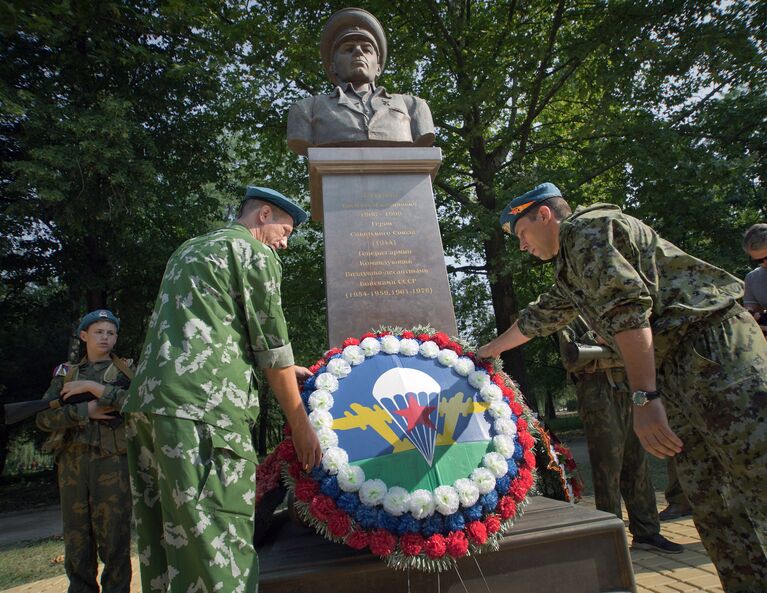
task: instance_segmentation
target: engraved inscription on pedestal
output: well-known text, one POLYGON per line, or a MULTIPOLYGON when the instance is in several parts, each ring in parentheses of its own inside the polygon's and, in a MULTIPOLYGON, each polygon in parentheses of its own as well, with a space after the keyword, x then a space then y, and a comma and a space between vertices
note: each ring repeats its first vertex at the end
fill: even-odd
POLYGON ((406 174, 367 174, 356 175, 325 175, 322 180, 326 253, 329 342, 335 344, 350 336, 356 336, 382 324, 406 327, 428 324, 438 330, 455 335, 456 328, 429 175, 424 173, 406 174))

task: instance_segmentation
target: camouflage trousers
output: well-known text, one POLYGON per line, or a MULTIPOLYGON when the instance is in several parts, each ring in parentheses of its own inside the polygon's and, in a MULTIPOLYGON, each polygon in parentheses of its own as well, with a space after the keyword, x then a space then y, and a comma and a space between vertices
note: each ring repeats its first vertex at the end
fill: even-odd
POLYGON ((683 507, 689 507, 689 503, 679 481, 675 458, 672 457, 667 460, 667 486, 664 493, 665 498, 668 504, 683 507))
POLYGON ((660 527, 654 489, 650 479, 646 454, 633 430, 630 395, 626 389, 617 389, 611 385, 604 372, 592 373, 581 373, 577 375, 576 390, 579 414, 582 420, 586 436, 595 494, 595 501, 597 509, 622 517, 621 496, 625 502, 629 520, 629 531, 635 536, 641 537, 660 533, 660 527))
POLYGON ((57 455, 58 481, 62 510, 65 557, 65 569, 70 582, 68 593, 98 593, 99 589, 97 582, 98 557, 105 565, 101 576, 101 590, 105 593, 129 593, 132 572, 130 558, 130 528, 131 506, 127 459, 126 455, 100 456, 96 448, 85 445, 74 444, 66 447, 57 455))
POLYGON ((140 413, 127 415, 128 450, 142 586, 143 592, 198 593, 252 593, 258 590, 258 559, 253 545, 256 455, 247 453, 235 441, 251 440, 251 436, 221 430, 204 423, 172 417, 140 413))
POLYGON ((683 451, 676 456, 679 479, 692 507, 694 521, 706 549, 717 569, 726 593, 763 593, 767 587, 767 349, 760 331, 749 314, 743 312, 727 319, 701 323, 688 332, 681 344, 664 361, 659 371, 659 385, 672 428, 683 442, 683 451))

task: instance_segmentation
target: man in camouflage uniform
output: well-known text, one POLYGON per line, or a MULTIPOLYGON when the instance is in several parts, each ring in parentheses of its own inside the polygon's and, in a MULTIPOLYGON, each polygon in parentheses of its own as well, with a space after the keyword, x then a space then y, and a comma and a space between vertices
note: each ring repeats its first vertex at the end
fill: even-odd
POLYGON ((767 348, 756 323, 737 301, 743 295, 743 284, 728 273, 691 256, 658 236, 651 228, 612 205, 598 204, 572 212, 554 184, 544 184, 509 203, 500 219, 505 231, 518 237, 521 250, 555 263, 555 285, 524 310, 510 329, 478 351, 479 356, 496 356, 504 351, 563 328, 580 313, 598 334, 615 343, 623 359, 634 404, 634 429, 646 450, 660 458, 676 455, 679 480, 692 505, 694 523, 728 593, 767 591, 767 374, 767 348))
POLYGON ((580 316, 559 333, 563 364, 575 385, 579 415, 583 423, 588 448, 597 509, 622 517, 621 498, 625 501, 634 548, 651 550, 672 554, 681 553, 684 548, 660 535, 660 524, 654 489, 650 477, 645 453, 633 430, 630 392, 620 356, 592 331, 580 316), (567 344, 579 346, 593 346, 599 348, 600 358, 591 358, 584 352, 574 361, 564 353, 567 344))
POLYGON ((165 270, 135 378, 123 410, 128 422, 129 458, 143 591, 252 593, 258 589, 258 560, 253 546, 256 454, 252 445, 250 427, 258 416, 258 396, 253 367, 261 367, 286 415, 299 458, 307 469, 319 463, 322 453, 300 399, 292 351, 281 306, 280 286, 283 266, 275 250, 285 248, 291 231, 308 218, 306 213, 282 195, 268 188, 248 187, 237 223, 187 241, 172 255, 165 270))
POLYGON ((98 310, 84 315, 77 331, 86 345, 86 355, 78 365, 59 365, 43 399, 52 400, 90 393, 94 399, 47 410, 38 414, 36 420, 38 427, 51 433, 43 448, 54 453, 58 468, 58 482, 62 509, 66 572, 70 582, 68 593, 97 593, 97 555, 104 564, 101 580, 101 590, 105 593, 129 593, 131 580, 130 545, 130 527, 131 505, 124 424, 114 411, 122 405, 133 373, 129 368, 131 361, 119 359, 113 353, 120 321, 108 310, 98 310))

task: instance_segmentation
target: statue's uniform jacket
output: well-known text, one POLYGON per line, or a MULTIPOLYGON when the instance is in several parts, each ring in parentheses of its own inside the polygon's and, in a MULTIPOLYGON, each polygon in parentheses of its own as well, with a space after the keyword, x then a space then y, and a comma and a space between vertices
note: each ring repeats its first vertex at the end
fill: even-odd
POLYGON ((431 146, 434 139, 434 126, 429 108, 425 101, 415 96, 388 93, 384 87, 377 86, 366 104, 359 97, 338 87, 331 94, 309 97, 293 105, 290 110, 288 121, 288 145, 295 153, 305 155, 307 147, 322 146, 352 146, 356 145, 403 146, 431 146))
POLYGON ((620 332, 650 327, 653 335, 658 387, 672 429, 683 442, 683 451, 675 456, 680 482, 692 505, 693 518, 703 543, 717 569, 725 591, 764 593, 767 580, 767 555, 762 545, 767 539, 767 346, 753 318, 736 302, 743 296, 743 283, 725 271, 692 256, 657 235, 653 229, 611 205, 599 204, 579 209, 560 224, 560 250, 555 260, 555 285, 519 314, 518 328, 527 337, 548 335, 570 323, 580 313, 597 334, 609 340, 620 332))

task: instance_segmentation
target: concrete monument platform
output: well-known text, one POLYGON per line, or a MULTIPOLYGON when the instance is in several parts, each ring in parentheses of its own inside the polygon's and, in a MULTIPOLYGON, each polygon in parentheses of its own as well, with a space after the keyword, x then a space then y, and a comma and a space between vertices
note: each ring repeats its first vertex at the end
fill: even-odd
POLYGON ((561 593, 637 592, 623 522, 610 514, 540 497, 534 497, 497 552, 478 555, 458 561, 458 569, 439 574, 393 570, 377 557, 329 542, 314 532, 288 522, 277 525, 266 544, 258 550, 261 570, 260 589, 261 593, 377 593, 381 592, 456 593, 468 592, 561 593))

